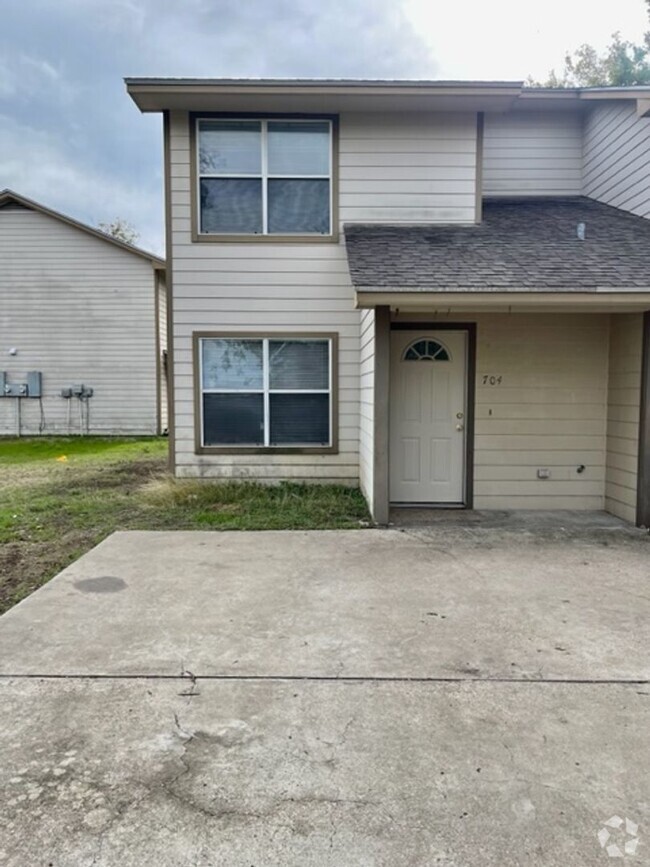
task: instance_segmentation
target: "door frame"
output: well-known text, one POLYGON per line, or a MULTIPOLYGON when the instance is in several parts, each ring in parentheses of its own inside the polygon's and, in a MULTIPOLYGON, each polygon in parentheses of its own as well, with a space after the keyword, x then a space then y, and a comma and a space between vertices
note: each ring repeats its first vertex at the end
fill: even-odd
MULTIPOLYGON (((474 463, 476 368, 476 358, 477 326, 475 322, 444 322, 424 320, 420 321, 390 321, 390 331, 464 331, 467 335, 466 394, 466 405, 465 471, 463 504, 458 508, 472 509, 474 497, 474 463)), ((440 506, 422 504, 421 508, 443 508, 440 506)))

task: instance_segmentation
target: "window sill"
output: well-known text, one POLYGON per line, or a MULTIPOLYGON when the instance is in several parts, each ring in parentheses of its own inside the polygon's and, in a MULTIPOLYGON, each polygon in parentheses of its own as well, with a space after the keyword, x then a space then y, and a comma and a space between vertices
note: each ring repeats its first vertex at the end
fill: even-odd
POLYGON ((327 446, 269 447, 255 447, 199 446, 197 445, 194 452, 199 455, 263 455, 267 456, 274 455, 338 454, 338 445, 327 446))
POLYGON ((230 243, 241 244, 247 243, 258 244, 308 244, 339 243, 339 232, 328 235, 304 234, 287 235, 275 234, 271 235, 255 234, 219 234, 193 233, 192 238, 193 242, 204 243, 215 243, 226 244, 230 243))

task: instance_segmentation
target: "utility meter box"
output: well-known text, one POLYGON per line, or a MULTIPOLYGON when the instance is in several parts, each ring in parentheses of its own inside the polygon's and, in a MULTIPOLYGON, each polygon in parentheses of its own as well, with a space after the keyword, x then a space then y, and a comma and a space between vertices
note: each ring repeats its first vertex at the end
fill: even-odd
POLYGON ((0 371, 0 397, 40 398, 42 395, 42 375, 40 371, 32 371, 27 373, 27 382, 23 382, 17 383, 8 381, 6 371, 0 371))
POLYGON ((27 373, 27 389, 28 397, 33 398, 40 398, 42 395, 42 375, 40 371, 31 371, 27 373))

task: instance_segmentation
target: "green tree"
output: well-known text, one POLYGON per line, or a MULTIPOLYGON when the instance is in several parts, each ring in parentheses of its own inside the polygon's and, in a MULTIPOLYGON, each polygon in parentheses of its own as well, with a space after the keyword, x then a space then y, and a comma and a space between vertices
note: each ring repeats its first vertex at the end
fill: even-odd
POLYGON ((119 217, 110 222, 98 222, 98 228, 104 233, 118 240, 130 245, 135 245, 139 238, 139 234, 129 222, 119 217))
MULTIPOLYGON (((622 40, 620 33, 613 33, 612 41, 603 54, 599 54, 593 46, 585 43, 573 52, 566 55, 562 72, 558 75, 555 70, 551 70, 547 79, 541 83, 529 77, 528 82, 529 86, 556 87, 583 87, 616 86, 620 87, 650 84, 650 32, 646 32, 642 44, 638 45, 627 40, 622 40)), ((650 17, 650 0, 645 0, 647 9, 650 17)))

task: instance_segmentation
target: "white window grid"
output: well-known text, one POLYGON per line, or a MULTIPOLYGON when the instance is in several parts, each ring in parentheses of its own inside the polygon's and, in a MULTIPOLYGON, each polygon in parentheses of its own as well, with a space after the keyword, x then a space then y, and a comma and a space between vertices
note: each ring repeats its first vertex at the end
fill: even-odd
POLYGON ((333 411, 332 388, 333 373, 332 340, 328 338, 311 337, 303 338, 289 335, 260 338, 253 335, 244 337, 229 337, 200 338, 199 353, 199 370, 201 399, 200 403, 201 445, 205 448, 204 407, 203 394, 263 394, 263 415, 264 437, 263 445, 239 443, 230 445, 220 443, 217 448, 263 448, 274 449, 331 447, 333 435, 333 411), (303 443, 275 444, 270 442, 270 398, 271 394, 329 394, 329 438, 326 444, 303 443), (203 384, 203 343, 212 340, 232 340, 261 341, 263 345, 263 388, 205 388, 203 384), (284 389, 270 388, 270 342, 320 342, 328 344, 328 389, 284 389))
MULTIPOLYGON (((247 122, 259 122, 261 126, 262 173, 210 173, 201 171, 199 154, 201 129, 201 122, 214 119, 208 117, 196 118, 195 140, 197 175, 196 203, 197 202, 199 226, 201 225, 201 206, 200 183, 203 178, 260 179, 262 183, 262 210, 263 222, 262 235, 274 236, 278 234, 297 235, 313 235, 317 237, 324 237, 319 233, 298 232, 292 233, 268 233, 268 180, 308 180, 329 180, 329 225, 327 234, 332 235, 333 203, 333 146, 332 123, 330 119, 317 117, 300 119, 275 117, 266 119, 262 118, 219 118, 225 122, 243 120, 247 122), (328 174, 277 174, 268 172, 268 122, 312 123, 317 122, 329 124, 329 157, 328 174)), ((240 232, 220 232, 216 234, 241 234, 240 232)), ((251 237, 260 236, 255 233, 251 233, 251 237)), ((201 231, 201 234, 215 234, 201 231)))

